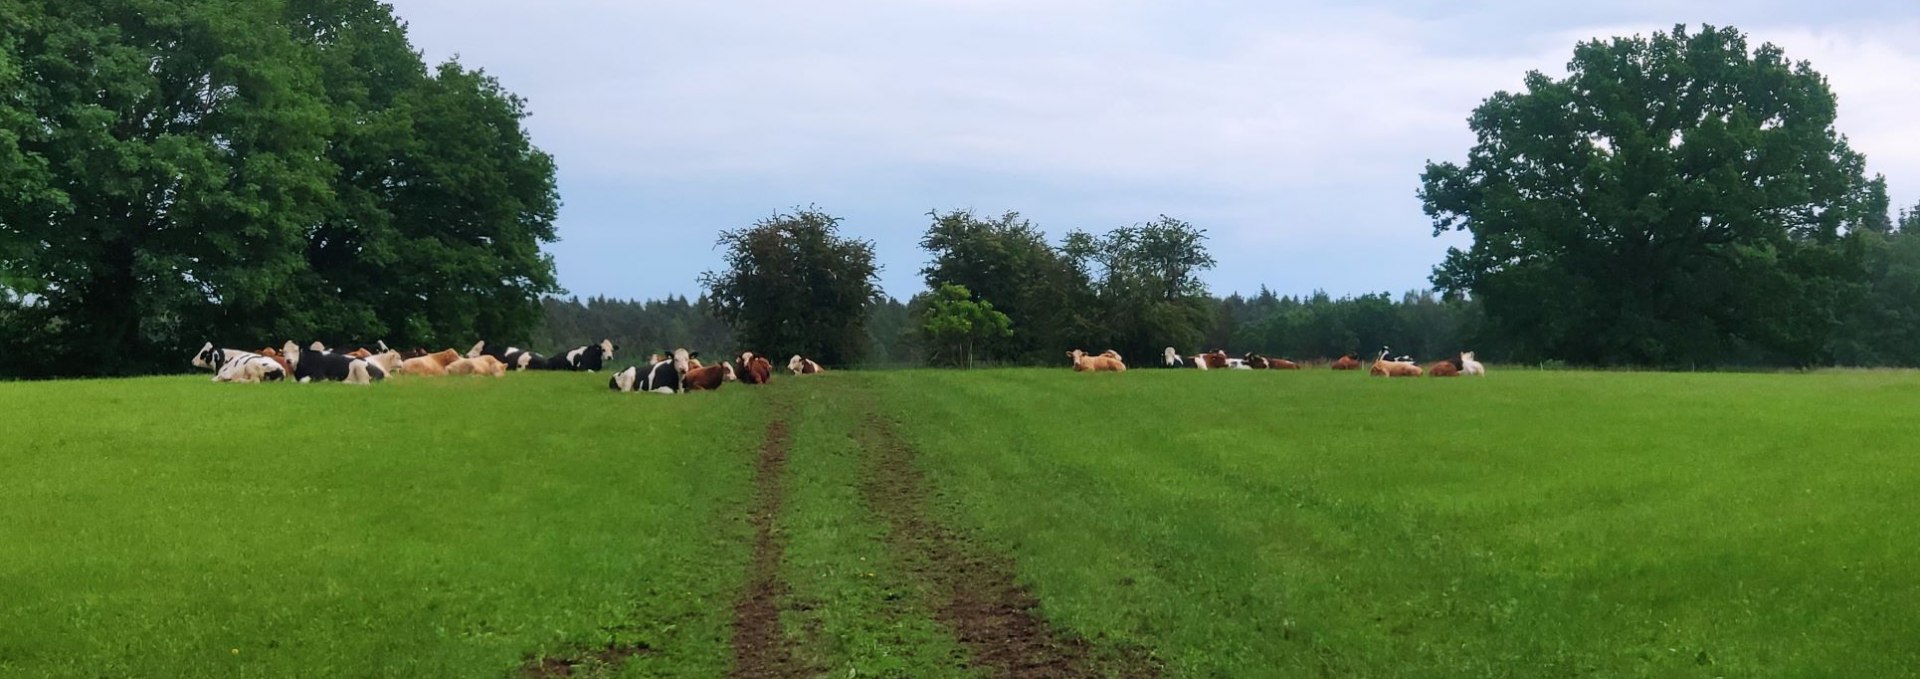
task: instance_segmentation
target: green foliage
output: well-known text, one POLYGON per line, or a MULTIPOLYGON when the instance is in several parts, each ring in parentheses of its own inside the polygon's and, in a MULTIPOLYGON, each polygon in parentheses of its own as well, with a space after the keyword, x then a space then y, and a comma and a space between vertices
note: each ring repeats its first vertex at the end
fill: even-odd
POLYGON ((1845 230, 1873 230, 1872 201, 1876 186, 1864 178, 1862 159, 1834 129, 1835 101, 1823 78, 1805 63, 1793 64, 1772 44, 1751 50, 1738 30, 1709 27, 1691 34, 1681 25, 1668 34, 1581 43, 1563 80, 1529 72, 1524 93, 1498 92, 1475 110, 1469 123, 1479 139, 1464 165, 1429 163, 1419 192, 1437 233, 1461 229, 1475 236, 1470 250, 1452 249, 1432 277, 1441 290, 1472 293, 1484 307, 1491 332, 1510 337, 1519 356, 1599 364, 1696 365, 1734 361, 1806 363, 1820 359, 1828 339, 1857 293, 1858 251, 1842 241, 1845 230))
POLYGON ((991 302, 983 299, 975 301, 973 293, 964 286, 952 284, 943 284, 930 294, 920 314, 920 328, 931 344, 940 350, 929 354, 930 359, 966 368, 972 368, 974 347, 984 341, 1014 335, 1008 315, 996 310, 991 302))
POLYGON ((556 204, 551 159, 532 148, 520 126, 525 107, 490 79, 448 63, 429 75, 387 5, 373 0, 199 0, 165 3, 105 0, 80 3, 32 2, 0 5, 5 55, 0 57, 0 268, 3 375, 112 374, 181 369, 182 357, 205 340, 248 345, 292 337, 371 338, 426 344, 528 333, 538 321, 537 294, 558 289, 540 243, 552 240, 556 204))
POLYGON ((1862 366, 1920 366, 1920 227, 1920 213, 1902 214, 1900 230, 1888 233, 1872 232, 1860 234, 1858 239, 1863 247, 1868 289, 1864 302, 1847 319, 1844 329, 1835 340, 1834 357, 1838 364, 1862 366))
POLYGON ((871 305, 881 300, 872 243, 838 235, 838 218, 811 207, 762 219, 749 228, 721 232, 718 244, 725 249, 726 270, 705 272, 701 278, 710 312, 733 327, 738 347, 770 356, 801 354, 827 365, 844 365, 860 360, 870 347, 864 324, 871 305))
POLYGON ((1451 358, 1463 351, 1476 351, 1482 360, 1500 360, 1506 356, 1501 346, 1473 337, 1477 321, 1477 305, 1459 298, 1439 298, 1430 291, 1408 291, 1397 302, 1388 294, 1378 293, 1336 299, 1321 291, 1303 298, 1279 297, 1264 289, 1253 301, 1239 300, 1237 295, 1221 301, 1219 317, 1241 319, 1230 328, 1216 328, 1203 347, 1256 352, 1270 356, 1312 360, 1334 358, 1345 355, 1367 358, 1383 346, 1392 347, 1394 354, 1409 354, 1423 361, 1451 358))
POLYGON ((652 353, 666 353, 675 348, 684 347, 716 360, 736 354, 731 329, 708 313, 707 300, 689 301, 686 297, 669 296, 661 300, 620 300, 595 296, 586 300, 549 298, 543 300, 545 321, 530 348, 551 354, 610 338, 620 349, 616 354, 616 363, 639 363, 652 353))
POLYGON ((1105 332, 1093 346, 1117 349, 1125 357, 1157 356, 1165 346, 1190 347, 1202 339, 1212 321, 1213 303, 1199 274, 1217 263, 1204 248, 1205 232, 1187 223, 1164 215, 1154 222, 1115 229, 1101 238, 1079 231, 1068 233, 1063 249, 1095 282, 1097 297, 1096 326, 1105 332))
POLYGON ((869 364, 901 366, 919 364, 921 348, 916 340, 917 336, 913 321, 915 314, 908 303, 889 297, 870 306, 866 323, 866 329, 870 346, 867 358, 869 364))
POLYGON ((933 260, 921 271, 931 292, 948 283, 963 286, 977 299, 994 300, 995 308, 1020 322, 1021 332, 998 339, 984 339, 975 348, 983 358, 1003 362, 1056 363, 1065 347, 1090 345, 1098 334, 1092 317, 1095 297, 1091 282, 1080 263, 1047 242, 1044 232, 1012 211, 995 218, 981 218, 964 209, 943 213, 930 213, 933 221, 919 244, 933 255, 933 260))

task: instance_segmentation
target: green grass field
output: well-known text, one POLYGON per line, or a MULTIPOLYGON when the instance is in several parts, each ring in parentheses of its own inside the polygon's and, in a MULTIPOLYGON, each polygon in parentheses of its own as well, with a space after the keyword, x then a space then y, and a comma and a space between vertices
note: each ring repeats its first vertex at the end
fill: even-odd
POLYGON ((514 374, 505 379, 395 381, 379 385, 210 385, 204 377, 0 384, 0 677, 537 676, 540 657, 583 658, 613 644, 638 654, 574 667, 574 676, 725 676, 736 661, 736 603, 749 581, 757 460, 772 421, 790 431, 775 516, 780 640, 792 676, 1032 676, 994 670, 993 654, 1031 652, 981 646, 962 600, 1001 573, 1036 598, 1047 647, 1082 674, 1146 672, 1175 677, 1920 676, 1920 418, 1920 373, 1672 374, 1498 371, 1487 379, 1388 381, 1347 373, 1149 371, 1092 375, 1053 370, 850 372, 672 397, 608 393, 604 375, 514 374), (905 458, 916 478, 895 479, 905 458))

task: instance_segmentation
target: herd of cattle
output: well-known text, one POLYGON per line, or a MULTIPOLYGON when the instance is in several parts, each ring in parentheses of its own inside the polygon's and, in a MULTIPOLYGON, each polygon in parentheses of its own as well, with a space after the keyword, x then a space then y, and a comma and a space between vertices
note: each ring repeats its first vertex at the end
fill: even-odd
MULTIPOLYGON (((1435 362, 1423 368, 1406 355, 1389 360, 1390 349, 1384 348, 1369 368, 1369 375, 1387 377, 1418 377, 1424 375, 1443 377, 1466 375, 1485 376, 1485 366, 1476 360, 1474 352, 1464 352, 1453 358, 1435 362)), ((1301 364, 1281 358, 1271 358, 1250 352, 1239 358, 1232 358, 1223 350, 1189 356, 1182 355, 1174 347, 1166 347, 1163 354, 1162 365, 1166 367, 1199 369, 1300 370, 1301 364)), ((1128 368, 1120 355, 1111 349, 1095 356, 1076 349, 1067 353, 1076 372, 1124 372, 1128 368)), ((1332 370, 1359 370, 1363 365, 1350 354, 1330 363, 1332 370)))
MULTIPOLYGON (((247 383, 283 381, 305 382, 328 381, 367 385, 392 375, 435 376, 504 376, 507 372, 532 370, 593 372, 605 367, 618 348, 609 339, 549 357, 510 346, 504 347, 480 341, 464 354, 453 348, 431 353, 424 349, 392 350, 384 343, 331 349, 316 341, 304 349, 290 340, 277 350, 270 347, 252 351, 220 348, 209 342, 190 360, 194 367, 214 371, 213 381, 247 383)), ((614 391, 668 393, 717 389, 727 381, 765 385, 774 374, 770 360, 746 351, 735 360, 709 366, 701 364, 697 353, 678 348, 669 354, 654 354, 644 366, 632 366, 614 374, 608 384, 614 391)), ((787 364, 795 376, 825 372, 817 362, 795 354, 787 364)))
MULTIPOLYGON (((549 357, 514 347, 478 342, 464 354, 451 348, 431 353, 424 349, 396 351, 379 342, 373 345, 331 349, 316 341, 304 349, 290 340, 277 350, 269 347, 254 351, 219 348, 209 341, 190 361, 194 367, 214 371, 215 382, 330 381, 367 385, 392 375, 437 376, 504 376, 507 372, 532 370, 593 372, 604 368, 619 348, 608 339, 549 357)), ((766 384, 774 375, 770 360, 749 351, 715 365, 702 365, 697 353, 681 348, 668 353, 651 355, 645 364, 630 366, 610 376, 609 389, 621 392, 674 393, 717 389, 725 383, 766 384)), ((1388 360, 1389 350, 1384 348, 1368 369, 1370 375, 1390 377, 1485 375, 1486 368, 1469 352, 1422 367, 1406 356, 1388 360)), ((1303 367, 1294 361, 1251 353, 1235 359, 1222 350, 1185 357, 1169 346, 1162 356, 1162 366, 1195 369, 1297 370, 1303 367)), ((1067 352, 1075 372, 1124 372, 1128 368, 1121 355, 1111 349, 1095 356, 1077 349, 1067 352)), ((795 376, 824 372, 817 362, 795 354, 786 365, 795 376)), ((1333 370, 1360 370, 1362 363, 1349 354, 1329 364, 1333 370)))

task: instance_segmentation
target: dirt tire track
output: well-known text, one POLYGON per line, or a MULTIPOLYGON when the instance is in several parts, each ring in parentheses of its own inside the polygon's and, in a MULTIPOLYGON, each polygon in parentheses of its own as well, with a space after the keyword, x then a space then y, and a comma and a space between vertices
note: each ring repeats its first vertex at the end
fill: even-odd
POLYGON ((619 669, 631 658, 648 654, 652 650, 644 644, 610 644, 603 648, 593 649, 575 649, 575 654, 568 656, 551 656, 540 658, 528 658, 522 665, 518 675, 526 679, 553 679, 573 676, 578 669, 584 667, 588 673, 605 672, 619 669))
POLYGON ((777 412, 768 426, 756 466, 754 503, 750 516, 754 534, 747 586, 735 603, 732 644, 735 660, 730 677, 779 678, 812 676, 812 671, 795 655, 793 643, 781 632, 780 607, 790 590, 779 574, 785 546, 773 527, 783 504, 785 471, 792 437, 783 415, 777 412))
POLYGON ((1012 560, 976 547, 969 537, 932 519, 927 512, 932 494, 925 477, 914 464, 915 452, 887 420, 869 411, 855 437, 868 454, 867 471, 860 481, 862 494, 871 510, 889 524, 889 546, 910 576, 926 584, 933 593, 935 615, 970 653, 973 666, 988 669, 991 676, 1012 679, 1060 679, 1090 677, 1159 677, 1162 668, 1143 654, 1128 654, 1119 658, 1097 658, 1092 645, 1083 638, 1059 633, 1038 613, 1038 600, 1030 590, 1017 584, 1012 560))

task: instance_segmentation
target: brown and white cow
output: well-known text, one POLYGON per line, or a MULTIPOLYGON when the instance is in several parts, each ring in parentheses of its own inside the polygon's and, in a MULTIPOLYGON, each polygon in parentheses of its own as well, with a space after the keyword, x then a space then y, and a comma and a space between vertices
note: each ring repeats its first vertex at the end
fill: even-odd
POLYGON ((1360 362, 1351 355, 1345 355, 1331 363, 1331 369, 1344 371, 1349 370, 1358 370, 1362 367, 1360 362))
POLYGON ((789 370, 795 375, 806 375, 823 373, 826 370, 816 362, 796 354, 790 358, 788 365, 789 370))
POLYGON ((764 357, 756 355, 753 351, 740 353, 737 366, 739 381, 745 384, 769 384, 773 372, 771 362, 764 357))
POLYGON ((725 382, 734 381, 738 379, 734 366, 729 362, 724 361, 718 365, 691 369, 683 375, 681 380, 683 391, 699 391, 716 390, 725 382))

